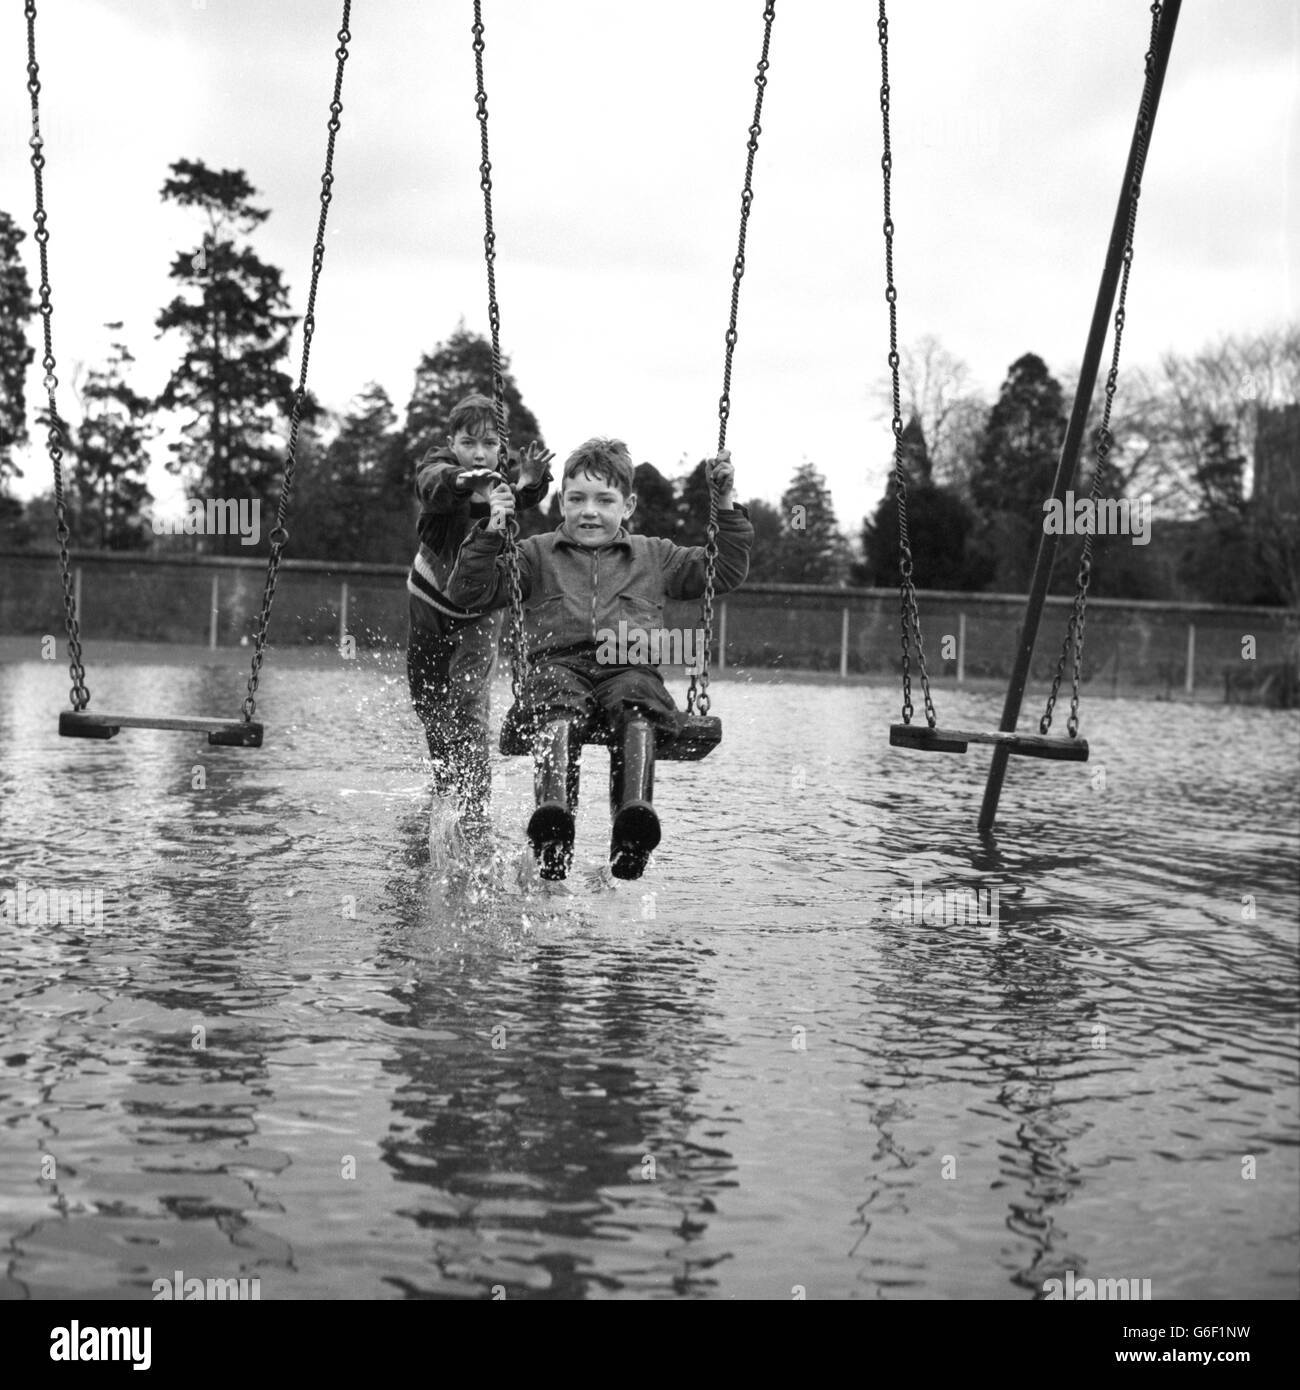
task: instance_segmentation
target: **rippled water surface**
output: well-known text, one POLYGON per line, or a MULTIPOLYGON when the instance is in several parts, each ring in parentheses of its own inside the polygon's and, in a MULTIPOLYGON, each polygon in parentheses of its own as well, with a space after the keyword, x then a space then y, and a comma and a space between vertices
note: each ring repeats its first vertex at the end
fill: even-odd
MULTIPOLYGON (((988 751, 944 758, 889 749, 895 692, 823 685, 714 684, 726 741, 706 763, 659 765, 657 793, 666 839, 644 880, 611 888, 601 876, 608 836, 602 750, 591 750, 571 895, 521 890, 514 871, 532 782, 526 761, 496 764, 497 860, 443 883, 429 867, 427 778, 398 668, 277 671, 272 659, 259 711, 270 731, 263 751, 209 749, 201 737, 144 731, 99 744, 56 737, 67 673, 39 662, 0 669, 0 887, 34 893, 102 890, 103 925, 8 920, 0 926, 0 1202, 6 1257, 0 1296, 149 1298, 156 1278, 258 1277, 262 1298, 477 1296, 596 1298, 818 1298, 1034 1298, 1051 1277, 1147 1278, 1158 1298, 1289 1298, 1297 1296, 1297 715, 1097 699, 1084 709, 1090 764, 1012 761, 996 847, 974 834, 988 751), (985 921, 947 921, 963 889, 981 890, 985 921)), ((95 707, 232 712, 242 683, 231 671, 114 667, 97 672, 95 707)), ((998 698, 943 696, 944 721, 996 725, 998 698)))

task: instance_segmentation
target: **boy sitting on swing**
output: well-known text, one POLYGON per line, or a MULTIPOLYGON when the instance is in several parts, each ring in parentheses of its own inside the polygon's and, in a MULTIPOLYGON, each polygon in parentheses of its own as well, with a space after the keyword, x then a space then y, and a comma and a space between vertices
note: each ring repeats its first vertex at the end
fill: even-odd
MULTIPOLYGON (((528 684, 506 718, 527 731, 534 747, 536 807, 527 830, 543 879, 563 880, 572 862, 579 758, 584 734, 602 724, 615 735, 611 763, 611 872, 620 879, 639 879, 662 833, 652 803, 656 728, 678 733, 680 716, 655 664, 626 663, 633 651, 661 652, 665 600, 701 598, 705 587, 706 560, 704 547, 681 547, 667 539, 631 534, 622 525, 636 509, 631 457, 623 441, 592 438, 573 452, 564 465, 561 497, 562 521, 556 530, 518 542, 518 569, 531 671, 528 684), (628 633, 622 665, 602 632, 628 633)), ((454 603, 481 610, 500 608, 511 602, 503 536, 516 502, 510 488, 498 485, 490 491, 490 517, 467 534, 445 590, 454 603)), ((746 576, 754 532, 744 508, 733 505, 734 469, 725 450, 707 466, 710 485, 718 491, 718 545, 715 592, 721 595, 737 588, 746 576)))
MULTIPOLYGON (((499 440, 494 403, 482 394, 469 394, 457 403, 448 417, 448 445, 429 450, 417 467, 415 489, 421 508, 418 526, 420 547, 408 577, 410 629, 407 664, 410 695, 425 732, 434 768, 435 796, 441 799, 443 816, 453 824, 463 816, 464 829, 481 834, 486 829, 490 779, 488 752, 489 683, 499 637, 500 619, 450 599, 445 588, 462 540, 475 522, 489 517, 488 495, 494 484, 514 498, 515 494, 497 472, 499 440)), ((522 510, 538 505, 549 487, 551 454, 534 442, 523 452, 514 482, 522 510)))

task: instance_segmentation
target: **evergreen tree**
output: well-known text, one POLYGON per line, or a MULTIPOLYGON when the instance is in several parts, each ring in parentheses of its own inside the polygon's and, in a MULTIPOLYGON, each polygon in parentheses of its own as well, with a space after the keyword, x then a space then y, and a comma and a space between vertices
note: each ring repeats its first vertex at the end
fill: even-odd
POLYGON ((35 311, 25 269, 18 255, 18 246, 26 235, 6 212, 0 211, 0 496, 5 495, 10 476, 22 476, 12 459, 12 449, 27 442, 25 383, 26 371, 35 354, 28 342, 24 325, 35 311))
POLYGON ((783 582, 811 584, 839 584, 846 581, 851 557, 847 543, 839 530, 831 495, 825 479, 812 463, 804 463, 797 468, 781 500, 781 537, 779 549, 783 582))
MULTIPOLYGON (((1154 597, 1155 568, 1151 546, 1134 547, 1128 536, 1099 534, 1093 537, 1093 560, 1089 578, 1089 594, 1094 597, 1118 597, 1141 598, 1154 597)), ((1058 537, 1058 548, 1050 592, 1065 594, 1075 592, 1085 536, 1065 534, 1058 537)), ((1076 499, 1090 496, 1097 465, 1096 452, 1097 427, 1090 427, 1085 434, 1087 444, 1080 457, 1078 475, 1074 488, 1076 499)), ((1125 494, 1124 472, 1116 463, 1116 451, 1113 446, 1102 468, 1098 491, 1101 499, 1121 499, 1125 494)))
MULTIPOLYGON (((115 550, 146 548, 153 537, 143 512, 153 497, 144 478, 149 462, 147 443, 155 432, 151 423, 152 401, 135 391, 125 380, 125 370, 135 360, 124 343, 114 340, 107 364, 91 370, 79 394, 84 414, 73 435, 73 490, 77 500, 76 532, 79 543, 115 550)), ((111 331, 120 331, 121 322, 106 324, 111 331)))
POLYGON ((1207 429, 1199 456, 1195 463, 1193 477, 1200 496, 1203 513, 1216 521, 1231 523, 1243 519, 1247 509, 1244 485, 1246 458, 1236 447, 1235 433, 1229 426, 1215 420, 1207 429))
POLYGON ((1043 502, 1049 498, 1067 422, 1061 388, 1040 357, 1029 353, 1013 363, 985 425, 970 485, 972 498, 982 517, 982 543, 998 560, 997 586, 1018 592, 1027 585, 1043 528, 1043 502))
POLYGON ((557 476, 556 484, 545 501, 534 512, 525 514, 521 522, 521 536, 527 534, 538 534, 544 531, 552 531, 558 528, 563 519, 560 498, 559 480, 557 476), (524 526, 534 519, 531 529, 524 531, 524 526))
MULTIPOLYGON (((908 481, 918 487, 928 487, 933 481, 933 469, 925 436, 919 418, 913 414, 903 429, 900 439, 900 452, 905 475, 908 481)), ((890 470, 891 483, 894 478, 894 470, 890 470)))
POLYGON ((661 474, 652 464, 642 463, 634 469, 634 488, 637 498, 637 507, 631 519, 629 529, 638 534, 667 538, 676 541, 680 522, 677 509, 677 496, 672 482, 661 474))
MULTIPOLYGON (((958 493, 951 489, 921 484, 908 488, 909 541, 913 562, 913 581, 917 588, 947 590, 979 590, 992 579, 995 568, 990 558, 974 546, 975 518, 958 493)), ((901 558, 897 491, 891 484, 872 517, 863 521, 863 563, 853 569, 853 580, 873 587, 894 587, 899 583, 901 558)))
MULTIPOLYGON (((26 547, 31 541, 30 529, 23 503, 5 492, 0 491, 0 549, 17 549, 26 547)), ((51 522, 51 534, 53 534, 53 522, 51 522)))
MULTIPOLYGON (((993 575, 992 563, 972 547, 975 518, 956 490, 934 485, 926 443, 919 421, 914 415, 902 433, 902 449, 907 488, 909 542, 913 563, 913 582, 918 588, 958 590, 980 589, 993 575)), ((876 587, 891 587, 899 582, 901 558, 898 497, 895 475, 891 468, 885 494, 872 517, 864 520, 862 533, 864 560, 851 571, 854 581, 876 587)))
MULTIPOLYGON (((466 395, 477 392, 491 399, 493 395, 491 341, 466 329, 463 319, 449 338, 421 357, 405 421, 405 452, 409 479, 413 479, 415 466, 429 449, 445 445, 448 438, 447 420, 455 404, 466 395)), ((510 456, 515 457, 532 441, 543 442, 538 421, 524 402, 509 367, 509 358, 502 358, 502 379, 508 418, 510 456)))
POLYGON ((681 545, 704 545, 706 538, 710 501, 706 460, 701 460, 691 472, 677 482, 678 497, 676 507, 678 521, 674 540, 681 545))
POLYGON ((55 538, 56 524, 53 491, 52 487, 24 503, 4 493, 0 493, 0 547, 17 549, 48 548, 55 538))
POLYGON ((357 395, 328 444, 313 430, 300 432, 298 458, 299 481, 295 488, 293 532, 296 555, 334 560, 400 563, 408 559, 413 549, 414 501, 408 488, 392 481, 400 469, 404 449, 396 412, 383 386, 371 382, 357 395))
POLYGON ((1199 600, 1217 603, 1248 604, 1267 600, 1270 590, 1260 559, 1258 537, 1252 533, 1244 487, 1245 457, 1238 449, 1233 428, 1215 420, 1207 427, 1193 467, 1193 480, 1201 503, 1201 516, 1192 523, 1180 567, 1182 580, 1199 600))
MULTIPOLYGON (((273 432, 290 410, 294 384, 279 365, 286 357, 293 320, 280 270, 261 261, 245 240, 270 214, 251 202, 257 193, 241 170, 209 170, 202 162, 177 161, 160 193, 163 199, 201 212, 208 222, 198 247, 177 253, 169 275, 185 289, 159 315, 155 323, 162 332, 177 331, 185 342, 184 354, 157 401, 162 408, 190 412, 180 441, 170 446, 175 461, 168 466, 185 477, 190 495, 226 499, 253 497, 270 503, 283 458, 281 441, 273 432)), ((238 549, 238 538, 227 538, 226 548, 238 549)), ((314 404, 308 402, 303 419, 314 413, 314 404)))
POLYGON ((782 515, 774 505, 756 497, 745 504, 755 532, 747 582, 783 583, 785 579, 782 567, 782 515))

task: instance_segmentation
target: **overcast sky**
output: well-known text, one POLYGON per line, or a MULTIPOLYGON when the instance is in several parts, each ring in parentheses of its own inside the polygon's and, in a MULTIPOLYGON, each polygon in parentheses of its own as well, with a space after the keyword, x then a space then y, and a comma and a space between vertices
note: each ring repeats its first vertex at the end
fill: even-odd
MULTIPOLYGON (((593 433, 614 434, 671 476, 713 450, 753 76, 762 36, 762 0, 485 0, 502 342, 526 401, 560 455, 593 433)), ((890 26, 900 331, 905 342, 935 334, 992 397, 1015 358, 1036 351, 1058 375, 1078 366, 1139 98, 1150 13, 1141 0, 893 0, 890 26)), ((253 241, 260 256, 284 270, 298 314, 305 304, 341 3, 313 0, 42 0, 39 31, 56 354, 64 383, 74 363, 103 360, 115 318, 138 359, 137 389, 159 390, 180 342, 154 340, 172 255, 198 243, 197 221, 157 199, 170 163, 183 158, 246 171, 272 215, 253 241)), ((810 459, 828 476, 842 525, 854 530, 881 495, 891 443, 874 394, 888 348, 880 212, 879 58, 872 5, 862 0, 779 0, 755 184, 728 431, 740 494, 777 500, 797 464, 810 459)), ((310 385, 338 410, 373 379, 404 409, 417 360, 458 325, 487 333, 469 1, 356 0, 310 385)), ((1133 366, 1296 318, 1300 229, 1296 190, 1300 7, 1296 0, 1186 0, 1143 183, 1124 362, 1133 366)), ((0 207, 32 231, 22 7, 10 3, 4 16, 0 207)), ((44 454, 25 457, 21 496, 48 486, 44 454)), ((160 472, 150 481, 161 498, 176 487, 160 472)), ((27 387, 34 408, 41 388, 35 363, 27 387)), ((35 286, 35 244, 22 247, 35 286)))

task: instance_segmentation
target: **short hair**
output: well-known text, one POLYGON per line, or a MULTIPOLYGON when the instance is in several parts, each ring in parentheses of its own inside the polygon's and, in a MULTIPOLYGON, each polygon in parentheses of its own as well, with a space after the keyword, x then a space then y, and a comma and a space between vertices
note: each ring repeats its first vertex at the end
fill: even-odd
POLYGON ((587 440, 573 451, 565 462, 562 478, 562 486, 579 473, 585 473, 618 489, 626 498, 634 492, 634 469, 627 445, 621 440, 597 437, 587 440))
MULTIPOLYGON (((496 410, 492 399, 480 393, 471 393, 462 398, 451 410, 447 423, 448 432, 454 438, 462 429, 473 433, 484 427, 497 428, 496 410)), ((508 409, 503 406, 503 413, 508 419, 508 409)))

